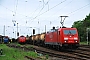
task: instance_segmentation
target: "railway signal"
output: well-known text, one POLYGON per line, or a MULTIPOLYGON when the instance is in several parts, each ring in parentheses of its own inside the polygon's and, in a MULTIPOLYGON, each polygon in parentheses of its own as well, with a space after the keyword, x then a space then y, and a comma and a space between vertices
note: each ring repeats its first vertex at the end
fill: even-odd
MULTIPOLYGON (((35 33, 35 29, 33 29, 33 37, 35 33)), ((33 46, 34 44, 34 39, 33 41, 33 46)))
POLYGON ((17 32, 17 36, 19 36, 19 32, 17 32))
POLYGON ((89 36, 90 32, 90 28, 87 28, 87 45, 89 45, 89 38, 90 40, 89 36))
POLYGON ((35 29, 33 29, 33 34, 35 34, 35 29))

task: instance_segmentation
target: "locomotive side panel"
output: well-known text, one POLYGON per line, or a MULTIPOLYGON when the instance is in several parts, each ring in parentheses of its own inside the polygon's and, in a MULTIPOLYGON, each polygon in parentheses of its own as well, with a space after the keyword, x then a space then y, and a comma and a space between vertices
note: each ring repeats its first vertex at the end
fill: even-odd
POLYGON ((53 31, 47 33, 45 39, 45 44, 56 45, 57 45, 58 40, 57 31, 53 30, 53 31))
POLYGON ((55 32, 53 32, 53 41, 51 41, 55 44, 53 45, 57 45, 58 41, 58 36, 57 31, 55 32))
POLYGON ((60 44, 62 46, 63 37, 62 33, 63 35, 62 30, 63 29, 58 29, 58 35, 57 33, 58 37, 58 38, 57 42, 59 46, 60 44))

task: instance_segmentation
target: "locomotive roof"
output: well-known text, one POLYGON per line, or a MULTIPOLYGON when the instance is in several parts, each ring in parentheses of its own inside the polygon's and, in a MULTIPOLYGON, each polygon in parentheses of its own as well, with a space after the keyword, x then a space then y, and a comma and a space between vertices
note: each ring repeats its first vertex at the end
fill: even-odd
POLYGON ((75 28, 60 28, 57 30, 62 30, 63 29, 68 30, 66 29, 70 30, 77 29, 75 28))
POLYGON ((52 32, 63 29, 77 29, 75 28, 59 28, 57 29, 51 29, 47 32, 52 32))
POLYGON ((51 29, 47 32, 54 32, 58 30, 59 29, 51 29))

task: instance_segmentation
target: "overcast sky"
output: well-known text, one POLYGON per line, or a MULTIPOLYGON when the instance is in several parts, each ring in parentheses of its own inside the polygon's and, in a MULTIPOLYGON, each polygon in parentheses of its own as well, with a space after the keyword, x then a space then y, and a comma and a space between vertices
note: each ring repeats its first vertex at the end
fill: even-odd
POLYGON ((16 37, 16 33, 15 32, 17 32, 17 22, 18 24, 18 28, 19 26, 18 30, 21 36, 22 35, 27 35, 27 34, 31 35, 32 33, 32 29, 34 28, 36 29, 36 33, 41 33, 45 31, 45 26, 46 24, 46 28, 47 30, 51 29, 52 26, 56 26, 55 27, 59 26, 59 27, 61 26, 60 22, 61 20, 60 16, 69 16, 65 19, 64 24, 64 26, 69 27, 71 27, 74 22, 78 20, 83 20, 86 16, 87 15, 90 13, 90 0, 0 0, 0 34, 3 35, 4 33, 4 24, 5 26, 5 35, 7 35, 11 37, 16 37), (15 27, 14 25, 15 23, 15 27), (13 32, 14 31, 14 34, 13 32))

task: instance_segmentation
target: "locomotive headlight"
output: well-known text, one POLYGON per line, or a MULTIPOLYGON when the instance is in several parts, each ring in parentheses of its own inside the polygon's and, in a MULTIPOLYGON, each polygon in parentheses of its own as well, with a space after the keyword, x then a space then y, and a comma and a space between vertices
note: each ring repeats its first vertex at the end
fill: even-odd
POLYGON ((66 40, 65 43, 67 42, 66 40))
POLYGON ((75 42, 77 42, 76 40, 75 42))
POLYGON ((78 40, 78 38, 74 38, 74 40, 78 40))
POLYGON ((64 38, 64 40, 68 40, 68 38, 64 38))

